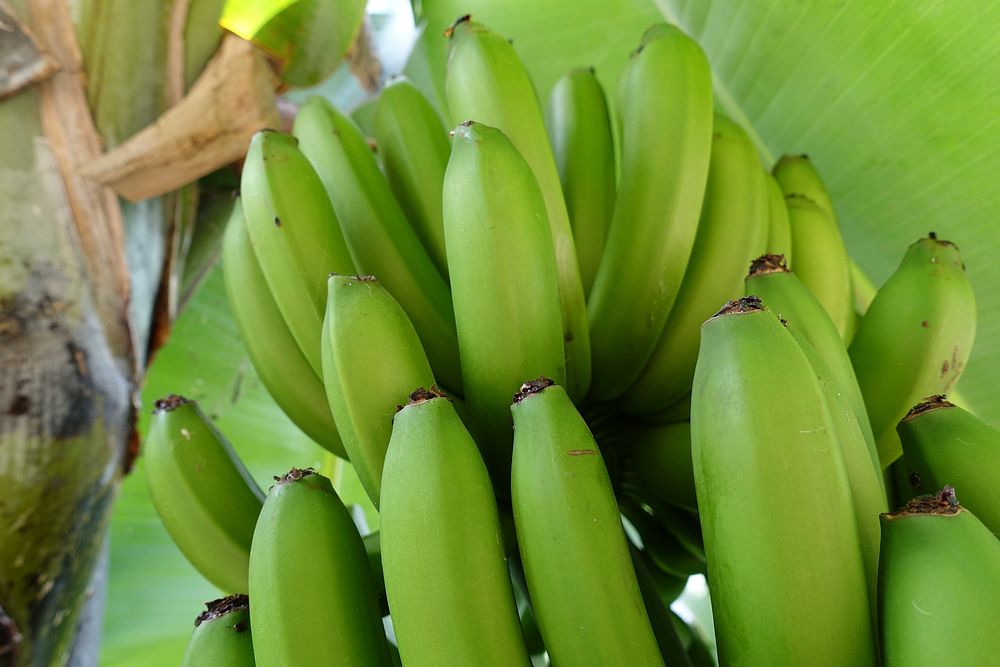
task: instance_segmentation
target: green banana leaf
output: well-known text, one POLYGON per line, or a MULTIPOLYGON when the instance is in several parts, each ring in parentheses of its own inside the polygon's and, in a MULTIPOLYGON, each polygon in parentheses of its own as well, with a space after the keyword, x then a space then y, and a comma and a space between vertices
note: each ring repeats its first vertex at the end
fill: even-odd
POLYGON ((960 245, 979 304, 978 340, 959 386, 967 406, 988 420, 1000 424, 1000 397, 992 377, 1000 363, 1000 263, 993 256, 1000 248, 1000 189, 995 176, 1000 167, 1000 57, 1000 5, 993 3, 947 3, 905 0, 799 0, 654 0, 557 0, 541 3, 524 0, 425 0, 418 5, 426 26, 407 72, 441 99, 446 40, 441 33, 460 15, 468 14, 508 37, 530 69, 543 101, 556 78, 572 66, 593 65, 610 92, 626 57, 647 25, 657 19, 676 23, 699 41, 713 66, 718 105, 752 132, 766 161, 787 153, 809 153, 830 188, 850 254, 878 285, 893 271, 909 244, 931 231, 960 245))

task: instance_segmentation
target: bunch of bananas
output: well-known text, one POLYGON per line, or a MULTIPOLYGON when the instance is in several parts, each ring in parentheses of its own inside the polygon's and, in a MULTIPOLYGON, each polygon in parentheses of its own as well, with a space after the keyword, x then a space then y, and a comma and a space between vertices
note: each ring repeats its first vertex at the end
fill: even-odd
POLYGON ((646 32, 623 74, 615 127, 601 85, 589 69, 573 70, 556 84, 544 114, 529 77, 509 42, 465 17, 450 28, 446 94, 452 133, 415 86, 399 80, 382 91, 373 116, 376 152, 355 124, 320 98, 303 105, 290 136, 269 130, 253 137, 223 248, 228 297, 256 370, 277 403, 316 442, 351 462, 379 513, 380 531, 363 537, 329 480, 310 469, 291 469, 264 494, 195 404, 176 396, 159 402, 145 448, 152 497, 171 536, 195 566, 226 593, 249 593, 211 603, 197 623, 185 665, 515 665, 711 665, 706 638, 669 610, 690 575, 705 574, 710 588, 719 661, 747 665, 986 665, 1000 654, 1000 484, 1000 433, 946 399, 973 347, 976 308, 958 248, 932 234, 910 246, 896 272, 875 295, 848 258, 829 195, 806 156, 784 157, 768 174, 747 132, 713 108, 710 68, 699 46, 674 26, 658 25, 646 32))

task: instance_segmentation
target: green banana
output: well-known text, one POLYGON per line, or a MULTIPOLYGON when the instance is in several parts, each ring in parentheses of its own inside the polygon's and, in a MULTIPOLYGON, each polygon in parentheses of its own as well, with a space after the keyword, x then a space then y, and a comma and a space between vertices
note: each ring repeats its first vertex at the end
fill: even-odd
POLYGON ((791 225, 784 195, 777 181, 772 174, 765 172, 768 197, 768 233, 766 249, 766 254, 783 255, 788 262, 792 261, 792 236, 791 225))
POLYGON ((586 395, 591 383, 591 354, 586 305, 576 248, 556 165, 545 128, 540 104, 530 76, 509 42, 466 16, 458 20, 449 31, 449 49, 445 82, 447 102, 453 125, 469 120, 499 129, 523 157, 536 181, 544 202, 544 214, 541 219, 547 219, 552 241, 551 246, 556 262, 566 370, 566 386, 575 400, 586 395))
POLYGON ((882 555, 879 577, 879 604, 883 664, 887 667, 916 667, 946 665, 994 665, 1000 652, 1000 604, 1000 541, 968 510, 958 504, 953 487, 946 486, 940 493, 911 500, 902 511, 882 515, 882 555))
POLYGON ((381 538, 379 530, 365 535, 362 538, 370 568, 371 568, 380 610, 380 614, 384 617, 389 614, 387 598, 385 592, 384 576, 382 567, 381 556, 381 538))
POLYGON ((622 76, 622 153, 619 189, 604 252, 588 302, 593 364, 592 398, 606 400, 619 396, 633 383, 654 351, 679 292, 694 242, 709 169, 713 127, 711 73, 706 58, 697 43, 678 29, 664 24, 648 32, 643 44, 633 54, 622 76))
POLYGON ((1000 536, 1000 495, 997 484, 997 472, 1000 468, 1000 432, 971 413, 955 405, 941 396, 933 396, 913 407, 896 428, 903 446, 903 464, 910 487, 917 492, 949 484, 961 489, 964 506, 975 514, 991 531, 1000 536))
POLYGON ((511 409, 514 422, 514 447, 512 469, 512 500, 520 551, 531 598, 545 645, 554 663, 568 665, 663 665, 658 647, 645 611, 612 487, 596 442, 564 389, 544 378, 523 384, 511 409))
POLYGON ((257 661, 263 665, 315 665, 335 663, 363 667, 392 664, 379 612, 376 588, 361 537, 349 513, 326 478, 308 469, 293 469, 276 480, 269 491, 254 532, 250 555, 249 596, 255 601, 250 610, 254 650, 257 661))
MULTIPOLYGON (((433 262, 400 208, 379 168, 371 149, 352 121, 322 98, 312 97, 304 104, 296 116, 293 133, 301 142, 303 151, 320 176, 339 219, 350 251, 360 272, 375 275, 403 308, 416 329, 437 378, 448 389, 460 393, 462 389, 455 324, 448 284, 433 262)), ((332 271, 347 276, 357 271, 332 271)))
POLYGON ((519 617, 526 647, 529 653, 534 656, 544 653, 545 649, 529 594, 522 565, 515 546, 515 552, 508 555, 508 564, 519 617))
POLYGON ((797 155, 783 155, 774 165, 772 173, 782 192, 786 195, 801 195, 812 201, 836 221, 836 217, 832 200, 826 187, 808 155, 804 154, 797 155))
POLYGON ((545 215, 544 203, 530 168, 508 139, 498 130, 471 121, 456 128, 444 188, 444 218, 455 314, 457 321, 466 406, 477 425, 477 441, 500 489, 508 488, 512 435, 510 431, 509 402, 524 378, 544 374, 562 381, 566 376, 558 298, 558 275, 550 236, 539 222, 545 215))
POLYGON ((653 576, 646 564, 641 551, 630 542, 629 547, 633 565, 645 608, 653 630, 661 656, 667 665, 682 667, 691 667, 684 647, 672 620, 668 602, 663 599, 653 576))
POLYGON ((157 401, 143 450, 150 495, 158 514, 172 539, 188 560, 205 578, 225 592, 246 591, 251 540, 264 497, 229 443, 200 410, 195 402, 175 394, 157 401))
POLYGON ((445 128, 440 117, 419 89, 403 77, 392 81, 379 94, 374 113, 373 128, 386 179, 402 208, 439 272, 447 279, 448 272, 442 213, 442 191, 444 175, 450 153, 450 146, 445 128))
POLYGON ((877 660, 864 567, 848 479, 822 389, 809 360, 775 314, 765 309, 756 296, 731 302, 703 325, 700 351, 692 393, 691 428, 694 475, 708 568, 713 613, 721 664, 800 665, 875 665, 877 660))
POLYGON ((503 549, 498 510, 487 471, 474 442, 448 399, 438 392, 418 388, 394 417, 391 440, 385 462, 380 523, 383 571, 393 624, 403 664, 415 666, 468 665, 524 665, 530 662, 523 639, 503 549))
POLYGON ((241 200, 237 198, 223 238, 222 257, 225 286, 229 305, 254 368, 269 394, 286 415, 309 437, 335 455, 346 459, 347 455, 327 403, 322 382, 292 336, 271 293, 257 260, 246 227, 241 200))
POLYGON ((326 301, 326 276, 332 272, 348 274, 356 272, 334 210, 325 194, 322 183, 292 137, 282 133, 266 130, 253 135, 244 164, 241 181, 242 202, 249 237, 264 277, 289 330, 317 377, 321 375, 320 346, 321 325, 326 301))
POLYGON ((245 594, 236 594, 206 603, 207 609, 195 619, 195 629, 188 643, 180 667, 252 667, 255 663, 250 629, 249 600, 245 594))
POLYGON ((976 320, 976 303, 958 248, 951 242, 938 239, 932 234, 911 245, 898 268, 880 289, 861 322, 848 350, 866 406, 883 469, 900 457, 902 451, 895 428, 911 407, 927 396, 947 393, 959 377, 966 363, 974 341, 976 320))
POLYGON ((628 451, 626 461, 627 474, 643 492, 643 498, 652 496, 688 511, 697 512, 697 504, 691 456, 690 422, 680 422, 666 425, 633 425, 627 432, 628 451))
POLYGON ((698 354, 700 325, 741 290, 745 269, 757 248, 757 239, 766 237, 768 221, 768 197, 758 155, 750 139, 740 127, 722 115, 716 113, 714 124, 706 192, 694 243, 679 292, 651 355, 635 381, 619 399, 620 406, 628 413, 652 413, 663 410, 689 392, 698 354))
POLYGON ((330 275, 328 282, 328 304, 322 332, 322 355, 324 384, 330 409, 339 427, 344 446, 366 492, 377 509, 379 503, 383 465, 392 430, 392 420, 396 410, 416 386, 432 386, 434 376, 415 329, 403 309, 375 277, 330 275))
POLYGON ((642 541, 642 549, 649 557, 655 568, 673 577, 684 580, 690 575, 705 572, 705 559, 696 557, 670 533, 657 523, 647 510, 629 494, 618 496, 618 502, 621 513, 632 525, 642 541))
POLYGON ((580 276, 585 296, 589 295, 603 251, 614 205, 616 186, 614 142, 611 121, 604 91, 592 68, 578 68, 572 70, 557 81, 552 90, 546 108, 545 123, 559 175, 580 267, 580 276))

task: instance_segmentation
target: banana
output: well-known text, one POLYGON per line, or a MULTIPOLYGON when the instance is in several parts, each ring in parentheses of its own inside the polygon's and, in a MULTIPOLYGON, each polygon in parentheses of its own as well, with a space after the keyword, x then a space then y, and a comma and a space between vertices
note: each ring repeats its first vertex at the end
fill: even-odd
POLYGON ((911 500, 902 511, 882 515, 882 555, 879 580, 879 605, 883 662, 886 667, 916 667, 944 665, 994 665, 1000 652, 1000 604, 1000 543, 973 513, 958 504, 953 487, 946 486, 940 493, 911 500))
POLYGON ((588 302, 593 366, 592 398, 607 401, 620 395, 634 382, 653 353, 677 297, 694 243, 709 170, 713 126, 711 73, 704 54, 696 42, 675 27, 662 25, 648 31, 642 45, 634 52, 622 76, 621 91, 622 154, 619 189, 603 255, 588 302))
POLYGON ((641 551, 633 545, 629 544, 630 553, 644 605, 661 655, 666 665, 692 667, 676 629, 667 603, 661 595, 655 580, 644 560, 641 551))
POLYGON ((398 406, 404 404, 413 387, 433 385, 434 376, 416 331, 403 309, 375 277, 331 275, 328 281, 328 304, 322 332, 322 353, 324 385, 330 409, 339 428, 345 449, 365 490, 375 507, 379 507, 382 470, 392 430, 393 416, 398 406))
POLYGON ((826 187, 808 155, 783 155, 774 165, 772 173, 782 192, 786 195, 801 195, 812 201, 836 221, 836 216, 832 200, 826 187))
POLYGON ((512 469, 512 493, 514 516, 527 583, 546 648, 555 665, 663 665, 637 583, 615 497, 597 443, 564 389, 543 378, 523 384, 511 409, 514 422, 514 447, 512 469))
POLYGON ((373 129, 386 178, 399 203, 438 270, 447 280, 448 274, 442 215, 442 191, 444 175, 450 153, 450 146, 445 128, 440 117, 423 94, 405 78, 398 78, 389 83, 379 94, 374 113, 373 129))
POLYGON ((792 236, 791 225, 784 195, 777 181, 772 174, 765 172, 765 177, 768 195, 768 232, 766 254, 783 255, 789 263, 792 259, 792 236))
POLYGON ((326 478, 308 469, 294 469, 276 479, 269 491, 254 532, 250 556, 249 595, 254 602, 250 610, 254 652, 260 665, 316 665, 332 663, 365 667, 392 664, 380 616, 375 585, 362 540, 349 513, 326 478))
POLYGON ((515 546, 514 553, 508 555, 508 564, 519 617, 527 651, 533 656, 543 654, 545 649, 529 594, 522 565, 515 546))
POLYGON ((917 493, 949 484, 961 489, 963 506, 970 510, 995 534, 1000 535, 1000 494, 996 483, 997 472, 1000 468, 1000 432, 971 413, 955 405, 941 396, 933 396, 914 406, 897 427, 903 450, 903 465, 909 485, 917 493))
POLYGON ((634 425, 627 430, 628 451, 626 461, 627 474, 643 492, 642 498, 654 497, 689 511, 697 512, 697 504, 691 456, 690 422, 680 422, 666 425, 634 425))
POLYGON ((642 541, 642 548, 656 568, 668 575, 683 580, 693 574, 705 572, 705 557, 700 559, 693 555, 670 533, 663 529, 643 506, 629 494, 618 496, 618 502, 621 513, 632 525, 642 541))
MULTIPOLYGON (((375 275, 403 308, 416 329, 437 378, 448 389, 460 393, 462 389, 455 324, 448 284, 433 262, 400 208, 379 168, 371 149, 354 124, 322 98, 312 97, 302 106, 296 117, 293 133, 301 142, 303 151, 321 178, 341 224, 351 253, 360 272, 375 275)), ((333 271, 347 276, 357 271, 333 271)))
POLYGON ((544 215, 534 224, 542 224, 546 218, 552 241, 551 246, 556 260, 566 371, 566 385, 574 399, 581 399, 588 391, 591 381, 591 354, 586 306, 576 248, 556 165, 545 128, 540 104, 530 76, 509 42, 466 16, 458 20, 449 31, 449 48, 445 84, 447 101, 453 125, 469 120, 499 129, 523 157, 536 181, 544 202, 544 215))
POLYGON ((730 303, 702 326, 700 351, 692 393, 691 428, 693 466, 721 664, 815 665, 875 665, 877 657, 864 568, 847 473, 837 443, 823 391, 808 359, 776 316, 764 308, 757 297, 750 296, 730 303))
POLYGON ((512 438, 508 403, 524 378, 543 374, 561 381, 566 377, 558 294, 558 274, 550 236, 539 222, 545 215, 544 202, 529 166, 502 132, 478 123, 464 123, 453 132, 453 146, 444 185, 444 222, 467 409, 479 427, 474 433, 499 489, 508 488, 512 438))
POLYGON ((895 428, 911 407, 927 396, 947 393, 959 377, 966 363, 974 341, 976 321, 976 303, 958 248, 951 242, 938 239, 933 233, 910 246, 898 268, 880 289, 861 322, 849 348, 849 353, 867 409, 882 466, 886 468, 902 454, 895 428))
POLYGON ((155 401, 155 410, 143 448, 147 480, 153 504, 172 539, 188 560, 205 578, 225 592, 246 591, 251 540, 264 497, 229 443, 200 410, 195 402, 176 395, 155 401))
POLYGON ((834 324, 820 303, 794 273, 789 271, 781 255, 765 255, 753 260, 745 282, 746 293, 756 295, 780 318, 787 321, 789 330, 809 343, 802 348, 809 353, 814 370, 819 371, 819 366, 825 366, 825 375, 829 375, 838 392, 847 402, 865 441, 865 446, 873 466, 880 469, 878 454, 864 399, 850 357, 834 324), (819 361, 811 357, 814 352, 819 361))
POLYGON ((716 114, 714 124, 706 192, 694 243, 679 292, 652 353, 636 380, 618 400, 625 412, 642 414, 661 411, 689 392, 697 358, 701 324, 741 290, 745 269, 757 248, 759 238, 765 238, 768 221, 768 197, 760 162, 751 140, 741 128, 723 115, 716 114))
POLYGON ((365 535, 362 538, 368 560, 372 573, 379 604, 380 614, 384 617, 389 614, 387 599, 385 593, 384 577, 381 560, 381 538, 379 530, 365 535))
POLYGON ((403 663, 411 666, 529 664, 505 559, 497 506, 487 471, 474 442, 449 401, 439 392, 420 388, 410 395, 409 402, 396 413, 384 469, 380 523, 383 570, 393 625, 403 663))
POLYGON ((321 374, 320 347, 321 325, 326 303, 326 278, 330 272, 349 274, 356 272, 334 210, 325 194, 322 183, 292 136, 264 129, 253 136, 244 164, 241 180, 242 203, 249 236, 261 270, 288 328, 318 378, 321 374))
POLYGON ((605 93, 592 68, 578 68, 570 71, 556 82, 550 94, 545 113, 545 124, 559 174, 580 267, 580 275, 585 297, 589 295, 602 254, 614 205, 616 182, 613 132, 605 93))
POLYGON ((258 264, 246 227, 241 200, 237 199, 225 231, 222 248, 224 281, 229 305, 254 368, 271 397, 287 416, 309 437, 335 455, 346 459, 347 455, 327 403, 322 382, 297 344, 284 320, 258 264))
POLYGON ((255 663, 250 629, 249 600, 245 594, 236 594, 206 603, 207 609, 195 619, 195 629, 188 643, 180 667, 252 667, 255 663))

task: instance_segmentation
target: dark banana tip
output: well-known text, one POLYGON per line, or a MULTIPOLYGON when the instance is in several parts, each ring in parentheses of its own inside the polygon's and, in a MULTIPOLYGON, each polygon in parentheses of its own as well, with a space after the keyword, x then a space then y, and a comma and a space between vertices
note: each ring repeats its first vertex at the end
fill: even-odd
POLYGON ((310 467, 300 469, 298 468, 293 468, 286 474, 278 476, 273 476, 274 481, 279 484, 285 484, 297 481, 316 473, 315 468, 310 467))
POLYGON ((958 251, 958 246, 954 242, 947 240, 938 238, 938 236, 935 231, 930 231, 925 239, 921 239, 921 241, 928 240, 942 246, 949 246, 953 247, 958 251))
POLYGON ((913 514, 952 515, 957 514, 962 508, 958 501, 954 487, 946 484, 939 493, 918 496, 907 502, 903 509, 896 512, 887 513, 882 515, 891 518, 895 518, 913 514))
POLYGON ((153 414, 160 412, 169 412, 189 403, 195 402, 177 394, 171 394, 166 397, 159 399, 154 402, 154 409, 153 414))
MULTIPOLYGON (((229 613, 249 609, 249 599, 246 594, 238 593, 214 600, 205 603, 206 609, 195 620, 195 627, 199 626, 201 623, 219 618, 229 613)), ((238 632, 242 632, 248 628, 243 624, 238 624, 233 628, 238 632)))
POLYGON ((444 31, 444 36, 449 39, 453 37, 456 27, 463 23, 467 22, 471 22, 471 14, 465 14, 456 19, 455 22, 444 31))
POLYGON ((944 408, 952 408, 956 406, 945 398, 947 396, 943 395, 935 395, 928 397, 910 409, 902 421, 908 421, 915 418, 920 415, 925 413, 944 408))
POLYGON ((541 392, 547 387, 555 385, 555 381, 540 375, 537 379, 526 382, 522 384, 519 390, 513 397, 513 404, 517 404, 530 396, 541 392))
POLYGON ((434 399, 443 398, 447 398, 444 392, 432 384, 431 387, 427 388, 420 387, 408 395, 408 402, 404 405, 396 405, 396 413, 406 407, 420 404, 434 399))
POLYGON ((753 260, 750 265, 748 277, 773 273, 786 273, 790 272, 783 254, 765 254, 753 260))
POLYGON ((766 310, 760 298, 754 295, 749 295, 735 300, 730 301, 714 315, 712 319, 728 315, 739 314, 761 311, 766 310))

